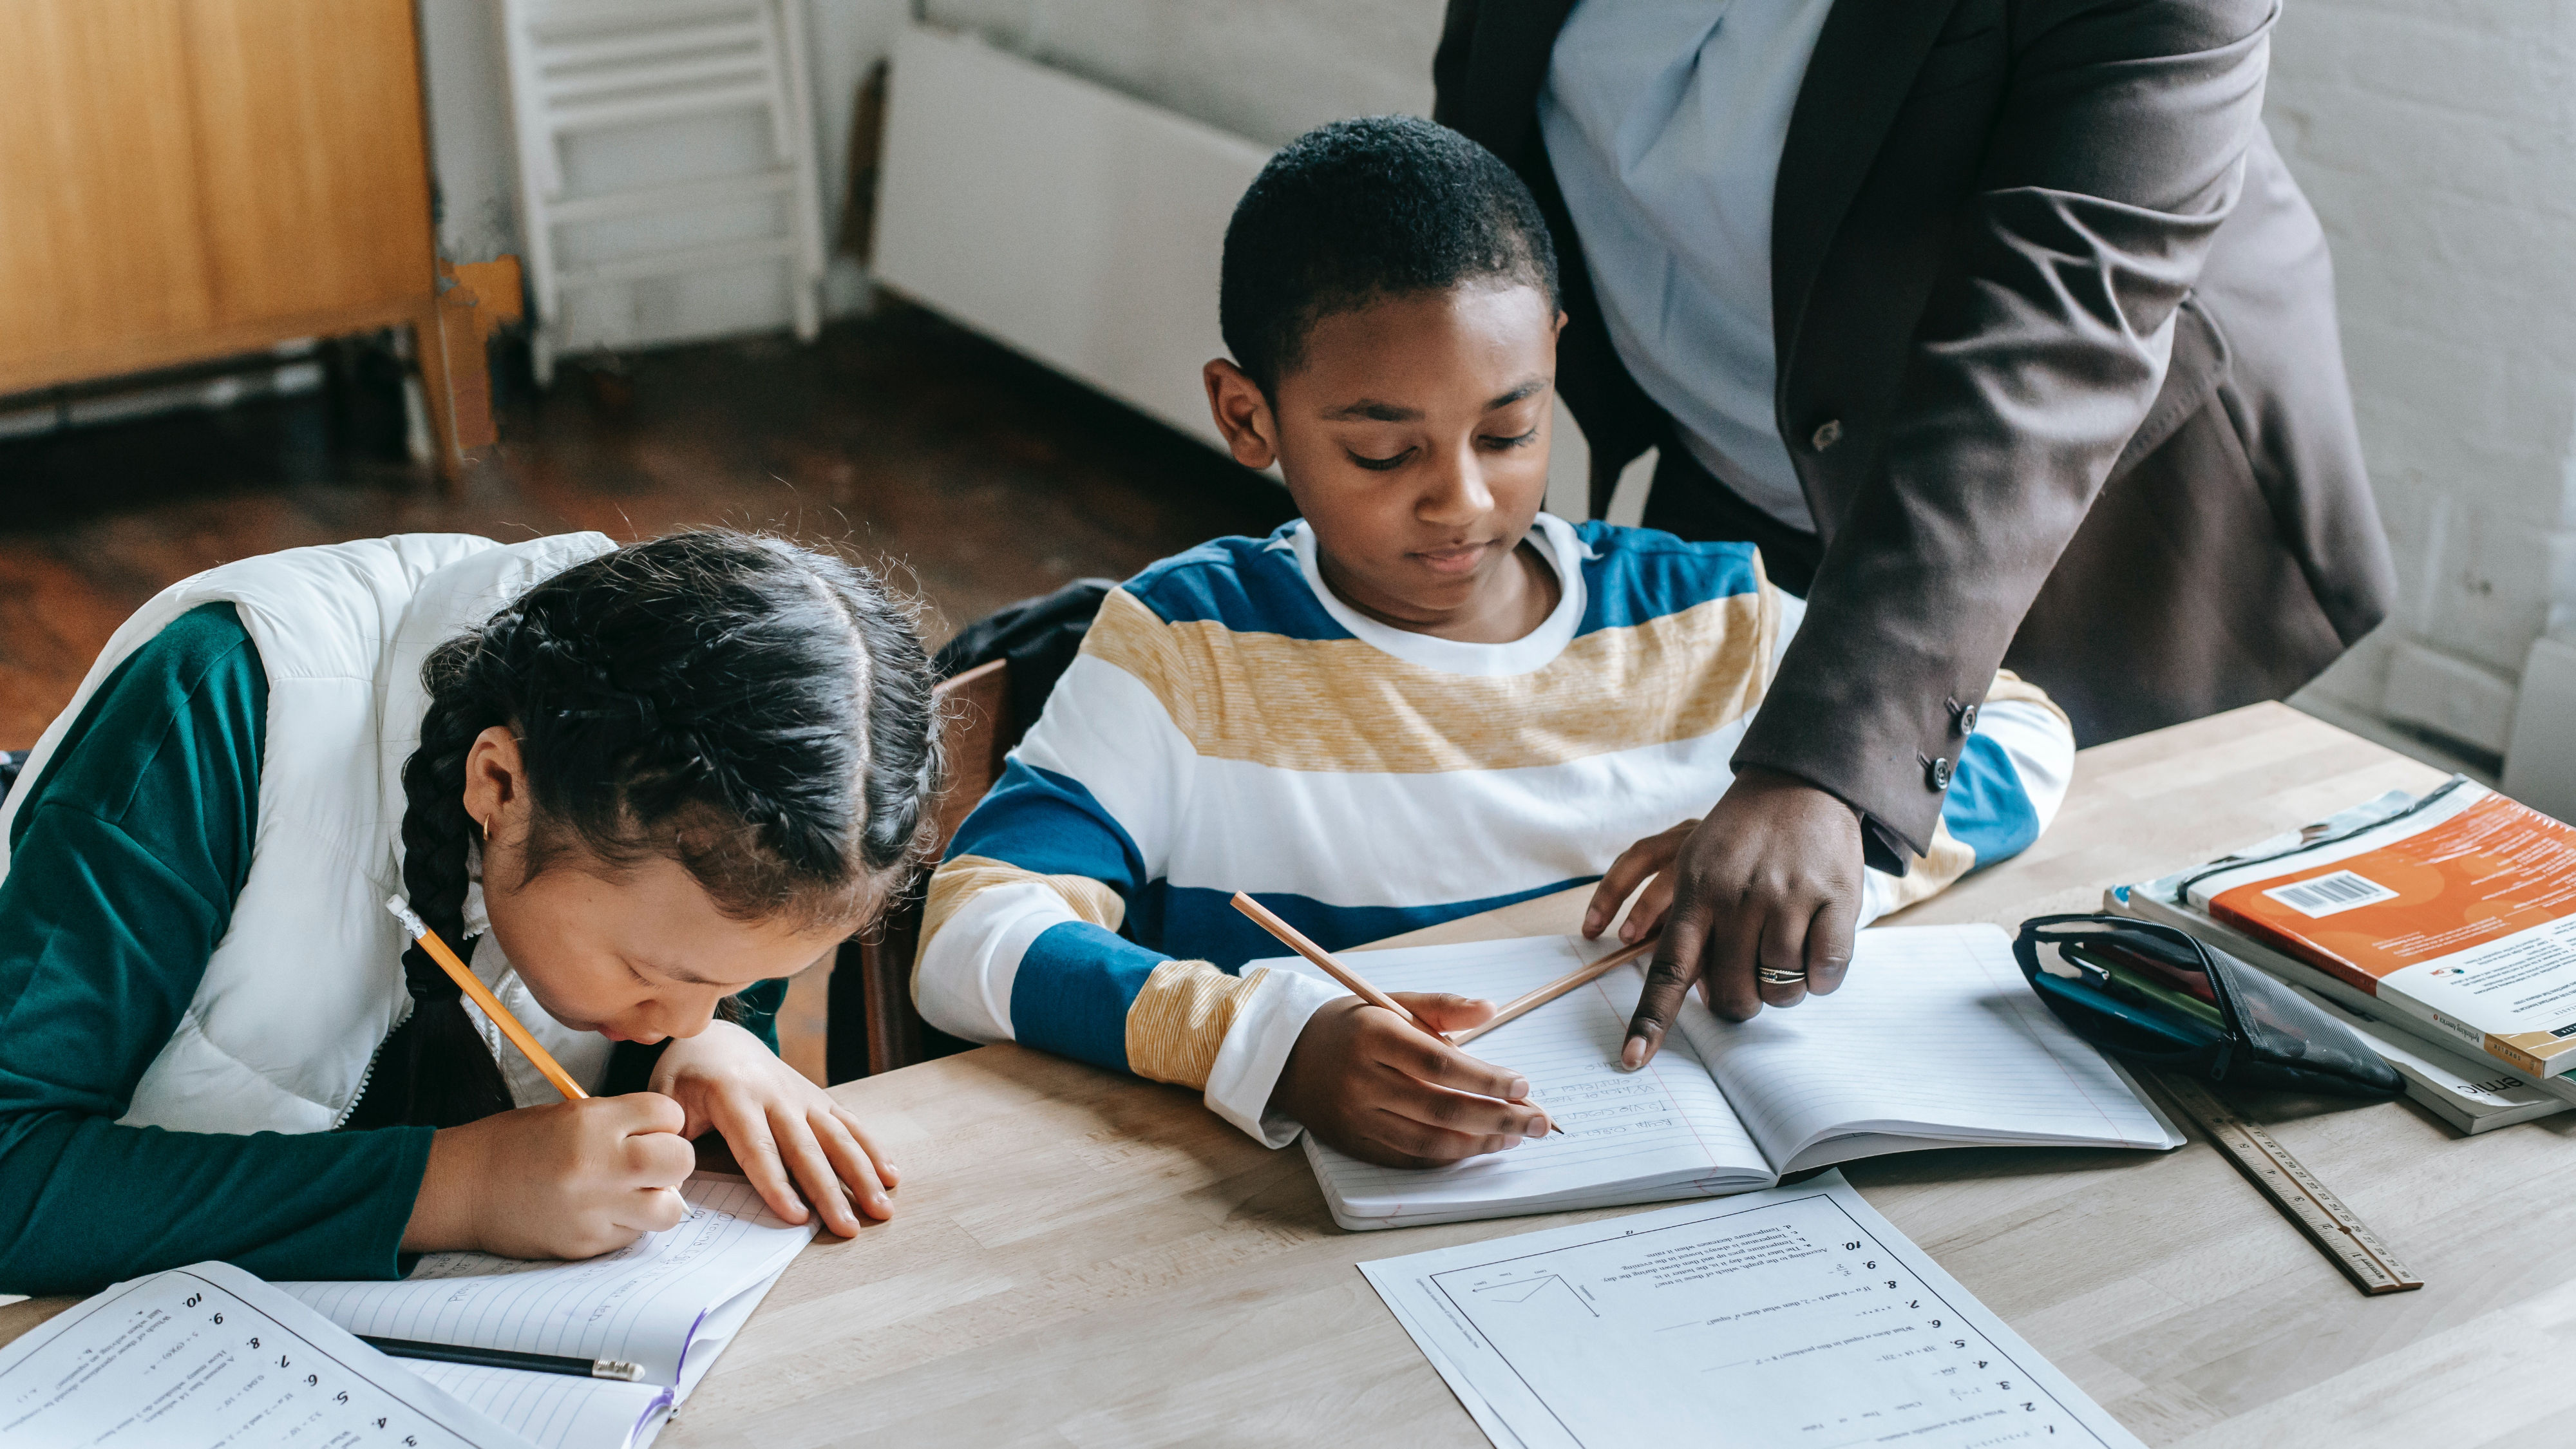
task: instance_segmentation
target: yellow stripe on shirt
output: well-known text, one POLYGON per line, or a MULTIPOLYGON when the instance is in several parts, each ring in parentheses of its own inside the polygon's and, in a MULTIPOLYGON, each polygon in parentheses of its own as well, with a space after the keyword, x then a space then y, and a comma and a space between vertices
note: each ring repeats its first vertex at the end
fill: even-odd
POLYGON ((1638 623, 1578 636, 1547 666, 1519 676, 1453 674, 1398 659, 1359 639, 1300 640, 1269 633, 1235 632, 1212 620, 1167 624, 1123 589, 1108 595, 1082 649, 1143 682, 1199 755, 1299 771, 1417 773, 1524 768, 1706 736, 1749 714, 1767 687, 1778 612, 1764 587, 1638 623))
POLYGON ((2023 680, 2014 671, 1998 669, 1982 703, 1988 704, 2005 701, 2021 701, 2035 703, 2046 709, 2071 731, 2071 722, 2063 709, 2038 686, 2023 680))
POLYGON ((1064 899, 1069 910, 1080 919, 1115 933, 1123 922, 1125 902, 1109 884, 1086 876, 1039 874, 1003 861, 965 854, 943 862, 935 870, 927 890, 916 958, 926 951, 935 936, 970 898, 984 891, 1003 886, 1032 882, 1044 885, 1064 899))
POLYGON ((1125 1049, 1130 1070, 1149 1079, 1203 1089, 1238 1013, 1249 1003, 1270 968, 1257 968, 1238 978, 1203 960, 1166 960, 1152 969, 1126 1014, 1125 1049))

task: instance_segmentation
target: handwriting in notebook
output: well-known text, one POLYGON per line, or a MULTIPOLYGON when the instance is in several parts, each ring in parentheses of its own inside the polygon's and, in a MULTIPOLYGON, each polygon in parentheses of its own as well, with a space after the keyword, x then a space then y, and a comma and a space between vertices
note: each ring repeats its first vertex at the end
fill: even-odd
MULTIPOLYGON (((1308 1149, 1341 1198, 1357 1212, 1419 1211, 1439 1204, 1580 1192, 1609 1178, 1686 1180, 1703 1173, 1769 1179, 1764 1163, 1687 1043, 1675 1042, 1671 1058, 1637 1074, 1620 1071, 1616 1058, 1642 980, 1634 969, 1621 969, 1475 1041, 1470 1054, 1521 1073, 1531 1084, 1531 1096, 1565 1131, 1431 1173, 1372 1165, 1316 1144, 1308 1149)), ((1572 942, 1560 937, 1496 943, 1472 952, 1449 948, 1368 953, 1359 959, 1380 987, 1505 999, 1564 975, 1584 959, 1572 942)))
POLYGON ((691 1213, 674 1229, 650 1234, 617 1252, 574 1263, 530 1263, 471 1252, 431 1255, 407 1279, 393 1282, 302 1282, 279 1285, 356 1334, 480 1347, 633 1360, 659 1385, 675 1385, 692 1332, 706 1312, 778 1272, 811 1238, 814 1228, 790 1226, 772 1216, 755 1190, 742 1180, 701 1174, 685 1185, 691 1213))

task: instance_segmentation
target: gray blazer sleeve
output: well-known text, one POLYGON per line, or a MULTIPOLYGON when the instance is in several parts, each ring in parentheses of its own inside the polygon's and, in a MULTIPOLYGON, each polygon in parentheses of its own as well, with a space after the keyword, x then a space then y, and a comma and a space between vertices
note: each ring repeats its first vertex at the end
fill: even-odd
MULTIPOLYGON (((1735 761, 1799 775, 1852 803, 1871 823, 1875 858, 1928 846, 1942 805, 1930 762, 1956 747, 1947 701, 1977 701, 2023 618, 2164 383, 2176 309, 2192 290, 2213 235, 2234 205, 2260 117, 2274 0, 2210 0, 2149 4, 2056 0, 2004 6, 2012 66, 1969 210, 1915 331, 1880 459, 1830 541, 1810 595, 1810 613, 1735 761)), ((1802 468, 1815 461, 1792 437, 1802 468)))

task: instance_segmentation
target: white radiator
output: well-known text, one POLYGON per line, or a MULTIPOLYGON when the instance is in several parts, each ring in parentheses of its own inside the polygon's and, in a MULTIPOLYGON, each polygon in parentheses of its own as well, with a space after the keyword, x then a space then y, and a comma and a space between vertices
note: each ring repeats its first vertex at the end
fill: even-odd
MULTIPOLYGON (((892 66, 874 260, 875 280, 1219 448, 1203 390, 1201 366, 1225 351, 1218 324, 1219 266, 1224 232, 1236 201, 1270 155, 1265 146, 944 30, 915 25, 898 40, 892 66)), ((1551 461, 1550 507, 1580 519, 1587 453, 1578 430, 1559 405, 1551 461)))
POLYGON ((918 26, 899 39, 892 66, 874 269, 877 280, 1183 430, 1217 443, 1199 378, 1202 363, 1224 352, 1218 326, 1218 267, 1222 238, 1233 204, 1263 164, 1267 148, 970 40, 918 26))

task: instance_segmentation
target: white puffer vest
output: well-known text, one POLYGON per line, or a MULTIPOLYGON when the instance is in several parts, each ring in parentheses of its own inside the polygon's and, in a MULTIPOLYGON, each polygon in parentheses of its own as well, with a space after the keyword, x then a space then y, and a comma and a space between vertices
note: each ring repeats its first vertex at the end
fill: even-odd
MULTIPOLYGON (((408 535, 292 550, 219 566, 164 590, 116 631, 69 705, 46 730, 0 815, 0 875, 6 875, 10 826, 71 723, 114 668, 181 614, 207 603, 230 602, 258 650, 270 686, 252 868, 180 1026, 142 1077, 121 1123, 202 1132, 323 1131, 338 1125, 359 1096, 376 1049, 410 1009, 399 958, 407 942, 382 903, 402 890, 399 832, 405 804, 400 775, 428 706, 419 668, 433 647, 489 616, 535 583, 614 546, 604 535, 583 532, 506 546, 472 535, 408 535)), ((603 1078, 611 1043, 557 1024, 533 1001, 492 940, 474 953, 473 968, 587 1088, 603 1078)), ((477 1014, 522 1105, 558 1098, 477 1014)), ((467 914, 480 917, 479 891, 467 914)))

